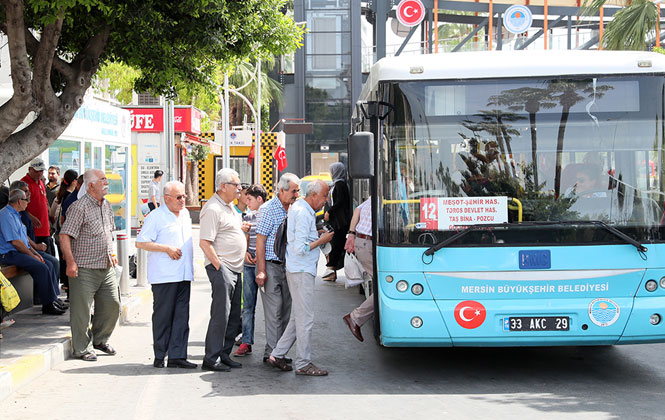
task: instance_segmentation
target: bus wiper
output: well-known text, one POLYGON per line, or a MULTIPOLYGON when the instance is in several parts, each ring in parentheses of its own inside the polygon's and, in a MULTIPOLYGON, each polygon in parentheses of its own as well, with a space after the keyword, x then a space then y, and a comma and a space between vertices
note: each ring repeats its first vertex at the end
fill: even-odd
POLYGON ((439 250, 458 240, 473 231, 500 228, 534 226, 576 225, 586 225, 599 226, 603 228, 625 242, 636 247, 637 250, 641 253, 647 252, 648 249, 641 244, 636 240, 602 221, 598 220, 583 220, 581 221, 536 221, 516 223, 487 224, 469 225, 463 230, 427 249, 423 254, 427 256, 431 256, 439 250))

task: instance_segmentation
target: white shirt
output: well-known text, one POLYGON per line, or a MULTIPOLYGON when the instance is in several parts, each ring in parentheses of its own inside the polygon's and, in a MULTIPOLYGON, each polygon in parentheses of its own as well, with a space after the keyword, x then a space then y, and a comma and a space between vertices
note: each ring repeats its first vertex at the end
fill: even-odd
POLYGON ((181 250, 182 256, 177 260, 172 260, 166 252, 148 252, 148 281, 152 284, 171 283, 185 281, 193 281, 193 251, 191 218, 187 209, 181 210, 178 217, 164 205, 151 212, 146 218, 140 233, 137 237, 136 242, 153 242, 164 245, 171 245, 181 250))
POLYGON ((149 196, 150 198, 154 197, 157 204, 161 204, 161 194, 160 183, 158 183, 153 180, 150 184, 150 191, 149 196))

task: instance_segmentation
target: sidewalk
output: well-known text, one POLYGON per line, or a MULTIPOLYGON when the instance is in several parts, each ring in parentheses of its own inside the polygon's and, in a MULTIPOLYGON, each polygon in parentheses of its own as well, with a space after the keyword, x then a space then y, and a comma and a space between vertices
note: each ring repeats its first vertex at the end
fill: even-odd
MULTIPOLYGON (((0 402, 22 386, 46 372, 65 360, 71 358, 71 336, 69 318, 69 311, 63 315, 59 316, 41 315, 41 306, 35 306, 7 317, 12 318, 16 321, 14 325, 2 331, 4 338, 0 340, 0 402)), ((142 305, 151 302, 152 294, 149 287, 131 287, 128 295, 121 296, 121 312, 119 320, 119 326, 131 319, 134 311, 142 305)), ((133 237, 129 247, 130 255, 136 252, 133 237)), ((134 285, 137 280, 129 278, 129 284, 134 285)))

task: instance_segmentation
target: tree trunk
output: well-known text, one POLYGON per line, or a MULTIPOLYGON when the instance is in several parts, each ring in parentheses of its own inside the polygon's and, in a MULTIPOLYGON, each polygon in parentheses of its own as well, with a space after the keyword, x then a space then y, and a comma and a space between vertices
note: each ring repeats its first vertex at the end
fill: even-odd
POLYGON ((187 176, 185 188, 185 192, 187 196, 186 203, 187 206, 199 206, 198 191, 198 162, 196 161, 187 160, 187 176))

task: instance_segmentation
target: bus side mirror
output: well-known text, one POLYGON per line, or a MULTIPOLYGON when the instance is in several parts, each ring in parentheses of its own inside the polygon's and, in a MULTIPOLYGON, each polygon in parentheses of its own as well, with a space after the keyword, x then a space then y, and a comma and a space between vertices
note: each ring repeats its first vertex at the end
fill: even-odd
POLYGON ((357 132, 350 135, 348 143, 349 159, 349 174, 351 178, 357 179, 374 177, 374 135, 370 132, 357 132))

